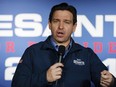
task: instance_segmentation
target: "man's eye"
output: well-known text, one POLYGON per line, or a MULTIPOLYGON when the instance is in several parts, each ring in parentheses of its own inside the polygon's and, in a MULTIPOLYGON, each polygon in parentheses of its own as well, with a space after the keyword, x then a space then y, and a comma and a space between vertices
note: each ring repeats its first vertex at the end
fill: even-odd
POLYGON ((59 21, 57 20, 53 20, 54 23, 57 23, 59 21))
POLYGON ((65 21, 66 24, 70 24, 72 22, 68 21, 65 21))

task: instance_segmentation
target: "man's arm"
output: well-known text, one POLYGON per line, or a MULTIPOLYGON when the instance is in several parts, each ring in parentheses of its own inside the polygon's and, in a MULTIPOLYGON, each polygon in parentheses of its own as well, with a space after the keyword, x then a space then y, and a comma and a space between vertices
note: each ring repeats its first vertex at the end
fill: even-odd
POLYGON ((38 70, 40 71, 38 73, 34 72, 33 61, 34 57, 33 59, 34 55, 34 53, 32 49, 27 49, 24 53, 18 65, 12 81, 12 86, 10 87, 45 87, 47 84, 46 75, 46 71, 48 70, 42 71, 38 70))

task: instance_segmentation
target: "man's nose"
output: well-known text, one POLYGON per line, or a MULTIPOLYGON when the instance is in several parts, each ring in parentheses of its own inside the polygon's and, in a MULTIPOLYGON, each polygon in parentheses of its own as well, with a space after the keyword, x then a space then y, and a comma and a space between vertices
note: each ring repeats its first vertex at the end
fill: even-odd
POLYGON ((63 22, 60 22, 59 27, 59 29, 63 29, 64 27, 64 26, 63 22))

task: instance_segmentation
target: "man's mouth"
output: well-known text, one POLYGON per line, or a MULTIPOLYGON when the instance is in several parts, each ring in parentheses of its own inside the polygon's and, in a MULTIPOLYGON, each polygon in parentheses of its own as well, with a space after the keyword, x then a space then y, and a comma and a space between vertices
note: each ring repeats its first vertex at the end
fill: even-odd
POLYGON ((63 37, 64 33, 62 32, 57 32, 57 36, 59 37, 63 37))

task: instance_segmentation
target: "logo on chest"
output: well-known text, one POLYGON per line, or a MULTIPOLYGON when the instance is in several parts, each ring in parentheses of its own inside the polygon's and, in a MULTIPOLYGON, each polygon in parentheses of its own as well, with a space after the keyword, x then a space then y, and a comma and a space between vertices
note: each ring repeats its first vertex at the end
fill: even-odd
POLYGON ((75 59, 77 60, 73 60, 73 63, 76 65, 81 65, 79 66, 85 65, 85 62, 80 59, 75 59))

